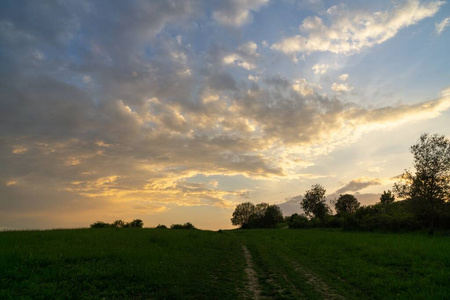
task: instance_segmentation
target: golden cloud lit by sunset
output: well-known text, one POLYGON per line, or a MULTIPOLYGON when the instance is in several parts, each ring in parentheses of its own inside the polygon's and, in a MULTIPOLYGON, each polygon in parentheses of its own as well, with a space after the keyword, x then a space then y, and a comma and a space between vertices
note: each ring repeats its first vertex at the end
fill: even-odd
POLYGON ((321 1, 304 9, 293 1, 224 1, 221 5, 194 0, 176 3, 169 1, 137 1, 132 3, 64 2, 49 6, 39 0, 9 5, 1 4, 0 29, 2 71, 0 83, 0 226, 7 228, 85 227, 96 220, 143 219, 146 226, 190 222, 203 229, 232 228, 230 217, 235 206, 242 202, 281 204, 295 200, 314 183, 321 183, 330 195, 348 191, 359 194, 363 204, 374 203, 384 189, 392 188, 393 178, 412 164, 408 149, 423 131, 450 135, 450 61, 448 57, 449 33, 445 21, 450 12, 446 2, 408 0, 397 2, 328 4, 321 1), (285 18, 273 11, 291 12, 285 18))

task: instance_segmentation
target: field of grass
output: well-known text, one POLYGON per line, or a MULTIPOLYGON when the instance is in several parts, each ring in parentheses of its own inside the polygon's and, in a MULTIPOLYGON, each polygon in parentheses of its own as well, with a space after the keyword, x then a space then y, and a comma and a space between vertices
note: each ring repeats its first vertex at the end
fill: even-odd
POLYGON ((400 234, 356 233, 315 229, 303 230, 264 229, 256 230, 238 230, 218 232, 190 230, 123 229, 81 229, 71 230, 0 232, 0 299, 234 299, 436 299, 450 299, 450 236, 430 236, 416 233, 400 234))

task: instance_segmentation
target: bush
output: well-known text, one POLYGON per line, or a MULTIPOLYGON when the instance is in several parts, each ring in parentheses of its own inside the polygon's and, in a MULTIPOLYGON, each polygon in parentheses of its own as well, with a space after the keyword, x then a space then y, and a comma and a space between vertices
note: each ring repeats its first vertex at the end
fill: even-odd
POLYGON ((306 216, 297 214, 298 213, 295 213, 289 217, 286 218, 289 228, 307 228, 308 226, 308 219, 306 216))
POLYGON ((106 228, 111 227, 111 225, 107 223, 100 221, 98 221, 90 225, 90 228, 106 228))
POLYGON ((184 224, 172 224, 170 228, 173 229, 196 229, 192 223, 188 222, 184 224))
POLYGON ((159 224, 156 226, 156 229, 167 229, 167 226, 159 224))
POLYGON ((131 222, 126 224, 130 227, 135 228, 142 228, 143 226, 143 221, 139 219, 136 219, 131 222))
MULTIPOLYGON (((337 216, 326 216, 324 222, 325 220, 325 227, 332 228, 342 228, 344 224, 344 218, 343 216, 339 216, 335 215, 337 216)), ((344 213, 341 215, 345 215, 344 213)))
POLYGON ((100 221, 98 221, 90 225, 90 228, 112 228, 110 227, 119 228, 142 228, 143 226, 143 221, 139 219, 136 219, 131 222, 127 223, 122 220, 117 220, 110 224, 111 223, 107 223, 100 221))

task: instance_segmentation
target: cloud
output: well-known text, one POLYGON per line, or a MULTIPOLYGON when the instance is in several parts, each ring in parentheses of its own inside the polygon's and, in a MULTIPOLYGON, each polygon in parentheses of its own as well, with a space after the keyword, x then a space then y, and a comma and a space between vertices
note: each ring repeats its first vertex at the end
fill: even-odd
POLYGON ((307 80, 303 78, 299 78, 301 79, 296 80, 292 86, 292 89, 304 96, 312 95, 315 91, 315 89, 321 89, 321 87, 320 85, 311 83, 306 81, 307 80))
POLYGON ((450 17, 448 17, 444 19, 439 23, 435 23, 435 31, 437 35, 440 35, 450 24, 450 17))
POLYGON ((315 64, 312 68, 314 74, 318 75, 322 75, 326 73, 329 67, 329 65, 323 64, 315 64))
POLYGON ((303 211, 300 205, 301 199, 302 201, 303 196, 300 195, 285 199, 285 201, 278 205, 281 209, 283 213, 284 216, 289 216, 295 213, 301 214, 303 211))
MULTIPOLYGON (((339 93, 331 97, 319 94, 320 85, 303 78, 286 76, 269 70, 262 62, 264 54, 255 42, 246 40, 221 46, 212 39, 205 49, 197 50, 188 38, 202 25, 191 23, 193 15, 205 16, 198 13, 199 2, 137 1, 129 5, 108 4, 109 11, 103 12, 102 2, 59 2, 46 10, 42 4, 31 1, 15 6, 14 11, 2 15, 0 30, 2 42, 2 68, 0 74, 0 208, 3 218, 13 214, 32 224, 39 218, 61 223, 67 215, 72 226, 86 226, 87 218, 113 220, 119 215, 123 218, 144 217, 185 207, 207 207, 226 211, 244 198, 252 195, 250 189, 225 187, 229 178, 238 175, 250 180, 275 181, 289 178, 306 180, 320 178, 322 174, 308 174, 303 168, 313 165, 317 159, 373 130, 390 129, 402 124, 436 117, 450 108, 450 91, 446 88, 440 98, 412 104, 399 104, 383 107, 366 107, 342 100, 339 93), (197 179, 199 175, 218 179, 214 185, 197 179), (253 75, 239 69, 254 66, 253 75), (227 60, 226 55, 237 55, 227 60)), ((248 17, 266 1, 231 2, 224 3, 248 12, 248 17)), ((323 64, 316 68, 319 73, 326 69, 323 64)))
POLYGON ((254 63, 256 59, 259 55, 257 52, 257 44, 251 41, 238 47, 237 52, 235 53, 228 54, 223 57, 222 62, 227 65, 233 64, 241 67, 247 70, 251 70, 256 68, 256 65, 254 63))
POLYGON ((213 16, 216 21, 223 25, 235 27, 239 27, 251 21, 252 19, 251 11, 257 11, 263 6, 268 3, 268 0, 229 0, 225 1, 222 1, 220 6, 213 12, 213 16))
POLYGON ((420 2, 416 0, 409 0, 397 5, 390 10, 374 12, 348 10, 345 6, 334 6, 328 9, 327 14, 322 18, 317 16, 305 18, 300 26, 301 34, 285 38, 271 46, 272 49, 289 54, 301 52, 305 53, 320 52, 330 52, 340 54, 348 55, 359 52, 365 48, 372 47, 388 40, 393 37, 402 29, 418 23, 422 20, 429 17, 434 16, 439 9, 445 2, 441 1, 420 2))
POLYGON ((382 180, 375 178, 359 178, 357 179, 351 180, 350 182, 341 188, 337 190, 336 190, 335 194, 341 194, 347 192, 356 192, 361 190, 369 186, 382 184, 382 180))
POLYGON ((347 74, 341 74, 339 77, 340 80, 345 81, 348 79, 349 75, 347 74))
POLYGON ((351 86, 347 83, 338 83, 334 82, 331 87, 332 90, 336 92, 348 92, 353 90, 353 87, 351 86))

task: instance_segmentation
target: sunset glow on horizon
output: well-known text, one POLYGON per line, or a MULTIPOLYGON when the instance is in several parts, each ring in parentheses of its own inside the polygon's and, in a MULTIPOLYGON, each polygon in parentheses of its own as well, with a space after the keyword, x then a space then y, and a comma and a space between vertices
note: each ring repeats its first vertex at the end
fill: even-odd
POLYGON ((315 183, 324 185, 329 199, 351 192, 364 205, 376 203, 384 190, 392 189, 398 175, 413 165, 409 147, 425 132, 450 135, 450 4, 444 1, 297 1, 293 0, 159 1, 0 1, 0 229, 35 229, 87 227, 95 221, 105 221, 142 219, 145 227, 190 222, 200 229, 234 228, 229 220, 236 205, 245 202, 278 204, 286 215, 301 211, 299 197, 315 183))

